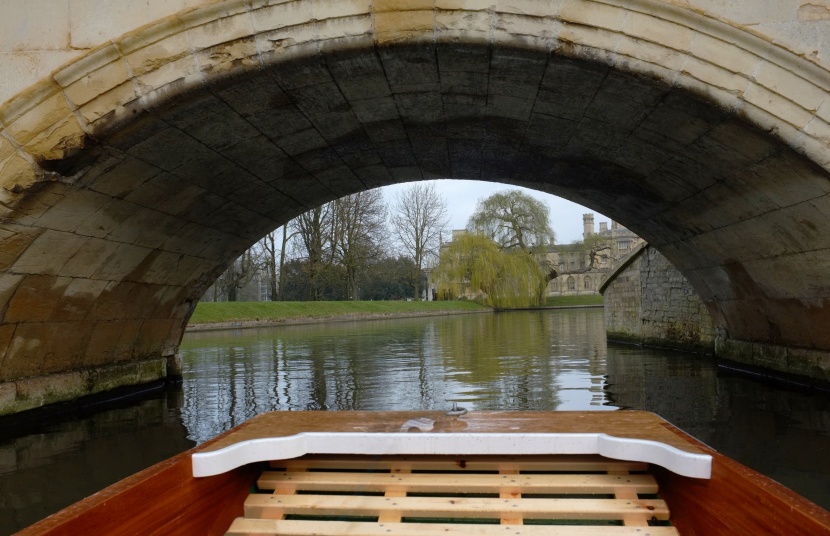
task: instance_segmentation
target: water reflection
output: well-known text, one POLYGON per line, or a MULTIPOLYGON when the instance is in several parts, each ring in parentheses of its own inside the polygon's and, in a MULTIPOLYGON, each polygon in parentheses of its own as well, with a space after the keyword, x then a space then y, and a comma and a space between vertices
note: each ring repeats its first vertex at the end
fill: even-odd
POLYGON ((142 401, 90 414, 64 418, 57 422, 14 436, 5 431, 5 438, 0 439, 0 534, 8 534, 31 524, 62 508, 144 468, 192 447, 194 443, 187 438, 178 414, 181 392, 171 391, 142 401))
POLYGON ((603 315, 549 315, 530 312, 466 315, 438 318, 335 323, 326 326, 306 325, 269 329, 189 334, 183 345, 185 391, 182 418, 193 440, 201 442, 263 411, 316 409, 333 410, 395 410, 444 409, 454 400, 471 409, 609 409, 604 389, 605 351, 603 315))
POLYGON ((828 509, 830 502, 830 399, 824 395, 795 392, 719 373, 712 359, 635 347, 606 345, 603 310, 580 309, 548 312, 524 312, 326 324, 189 334, 182 345, 185 382, 162 396, 33 429, 25 434, 0 436, 0 534, 9 534, 123 477, 203 441, 259 413, 274 410, 392 410, 445 409, 454 400, 471 409, 549 410, 602 410, 626 408, 652 410, 722 452, 782 482, 828 509))

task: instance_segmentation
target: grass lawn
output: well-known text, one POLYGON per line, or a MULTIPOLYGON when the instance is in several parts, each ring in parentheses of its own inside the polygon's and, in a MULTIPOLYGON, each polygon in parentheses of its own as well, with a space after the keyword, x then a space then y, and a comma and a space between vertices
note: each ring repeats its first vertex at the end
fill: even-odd
POLYGON ((401 314, 426 312, 483 310, 488 308, 473 302, 467 301, 360 301, 310 302, 199 302, 189 324, 273 320, 296 318, 315 318, 348 315, 401 314))
POLYGON ((545 305, 548 306, 567 306, 590 305, 603 305, 603 295, 575 295, 573 296, 561 296, 547 297, 545 305))

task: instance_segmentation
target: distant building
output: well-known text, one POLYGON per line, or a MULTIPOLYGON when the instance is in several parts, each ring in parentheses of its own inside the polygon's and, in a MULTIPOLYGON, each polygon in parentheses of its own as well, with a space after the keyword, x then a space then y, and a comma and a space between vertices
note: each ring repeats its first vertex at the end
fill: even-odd
POLYGON ((557 277, 549 282, 547 289, 547 296, 599 294, 598 290, 616 261, 630 252, 644 240, 623 226, 612 220, 610 229, 607 222, 600 222, 598 233, 595 228, 594 213, 583 214, 583 241, 565 245, 556 245, 549 248, 547 256, 551 266, 558 273, 557 277))

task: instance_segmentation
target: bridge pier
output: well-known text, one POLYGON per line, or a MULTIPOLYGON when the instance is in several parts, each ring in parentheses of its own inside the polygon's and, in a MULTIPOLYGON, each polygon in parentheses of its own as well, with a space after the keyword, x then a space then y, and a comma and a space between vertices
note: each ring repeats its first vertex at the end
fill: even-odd
MULTIPOLYGON (((103 394, 127 387, 134 387, 163 380, 171 374, 168 370, 171 362, 176 363, 176 356, 171 356, 98 366, 40 376, 28 377, 0 383, 0 416, 15 414, 51 405, 73 401, 93 395, 103 394)), ((180 378, 182 368, 173 366, 171 370, 177 370, 180 378)))
POLYGON ((621 260, 599 289, 604 296, 607 337, 609 341, 698 353, 713 354, 720 360, 726 360, 755 371, 762 375, 785 376, 798 381, 798 377, 830 383, 830 351, 752 341, 730 337, 726 328, 717 327, 711 314, 688 280, 662 255, 646 243, 637 248, 621 260))
POLYGON ((715 352, 718 358, 747 366, 765 375, 768 371, 772 376, 783 375, 797 379, 798 377, 830 383, 830 352, 820 350, 782 346, 758 342, 746 341, 724 337, 717 337, 715 341, 715 352))

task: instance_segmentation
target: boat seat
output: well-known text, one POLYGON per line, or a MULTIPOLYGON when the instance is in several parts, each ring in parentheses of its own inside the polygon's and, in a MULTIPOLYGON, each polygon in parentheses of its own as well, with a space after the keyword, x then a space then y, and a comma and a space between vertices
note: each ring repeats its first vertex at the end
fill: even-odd
POLYGON ((299 458, 272 462, 258 480, 256 492, 249 495, 244 506, 244 516, 236 519, 227 532, 228 536, 257 535, 363 535, 367 536, 486 535, 546 536, 555 535, 594 536, 616 535, 661 536, 677 535, 676 529, 669 524, 669 511, 665 502, 658 497, 658 486, 646 463, 617 460, 596 455, 452 456, 355 456, 310 455, 299 458))

